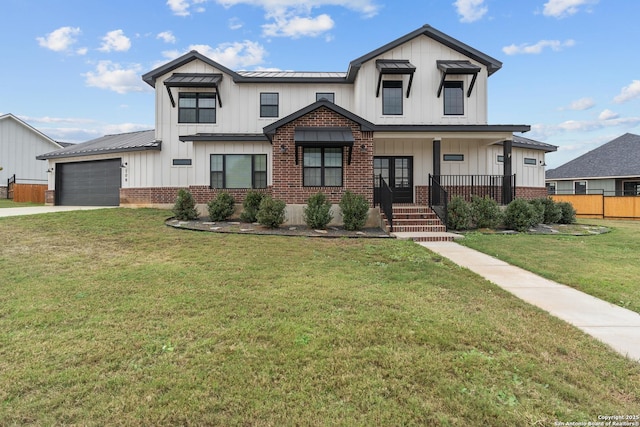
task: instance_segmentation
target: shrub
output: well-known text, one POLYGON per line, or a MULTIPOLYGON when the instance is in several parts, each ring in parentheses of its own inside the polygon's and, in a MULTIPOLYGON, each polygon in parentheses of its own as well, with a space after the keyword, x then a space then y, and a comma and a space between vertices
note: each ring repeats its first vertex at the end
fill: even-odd
POLYGON ((221 192, 212 200, 208 204, 208 210, 211 221, 223 221, 230 217, 233 214, 235 201, 233 197, 229 193, 221 192))
POLYGON ((470 210, 471 208, 471 219, 477 228, 494 228, 500 224, 502 219, 502 213, 496 201, 487 196, 483 197, 472 196, 470 210))
POLYGON ((240 215, 240 221, 246 222, 253 223, 257 221, 257 213, 264 195, 263 193, 255 191, 250 191, 246 193, 246 195, 243 204, 243 210, 240 215))
POLYGON ((540 224, 544 222, 545 214, 545 205, 542 199, 533 199, 529 201, 530 205, 534 208, 534 218, 532 218, 533 224, 536 225, 540 224))
POLYGON ((368 203, 364 196, 355 194, 347 190, 343 195, 339 204, 343 219, 345 229, 351 231, 359 230, 363 228, 367 219, 369 208, 368 203))
POLYGON ((460 196, 457 196, 452 198, 447 207, 447 227, 454 230, 460 230, 469 229, 471 226, 471 209, 469 204, 460 196))
POLYGON ((549 197, 545 197, 541 199, 541 200, 544 205, 545 209, 544 214, 544 224, 554 224, 559 223, 562 216, 562 210, 558 204, 554 200, 549 197))
POLYGON ((319 229, 324 229, 331 220, 333 216, 330 211, 331 207, 331 204, 323 193, 318 193, 309 197, 307 201, 307 205, 303 210, 303 218, 305 222, 310 228, 319 229))
POLYGON ((264 196, 261 201, 257 215, 257 221, 262 225, 272 228, 277 228, 285 221, 285 210, 286 206, 284 202, 280 200, 276 200, 269 196, 264 196))
POLYGON ((559 222, 561 224, 571 224, 576 222, 576 212, 571 203, 569 202, 558 202, 557 205, 561 210, 561 214, 559 222))
POLYGON ((195 201, 192 195, 189 191, 184 189, 180 189, 178 193, 177 198, 172 211, 176 219, 185 221, 190 220, 197 219, 199 216, 197 211, 195 207, 195 201))
POLYGON ((531 203, 523 199, 515 199, 506 207, 504 218, 504 224, 506 228, 522 232, 538 224, 537 220, 539 214, 531 203))

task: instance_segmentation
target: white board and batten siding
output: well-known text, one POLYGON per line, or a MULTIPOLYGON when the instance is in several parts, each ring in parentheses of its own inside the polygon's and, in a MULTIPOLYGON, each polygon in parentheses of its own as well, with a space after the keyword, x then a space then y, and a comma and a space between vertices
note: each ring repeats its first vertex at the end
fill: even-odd
POLYGON ((37 160, 36 156, 59 149, 61 146, 39 131, 12 115, 8 114, 0 117, 0 165, 3 169, 0 173, 0 186, 6 186, 8 179, 15 175, 19 183, 32 184, 46 184, 48 177, 48 165, 46 161, 37 160))

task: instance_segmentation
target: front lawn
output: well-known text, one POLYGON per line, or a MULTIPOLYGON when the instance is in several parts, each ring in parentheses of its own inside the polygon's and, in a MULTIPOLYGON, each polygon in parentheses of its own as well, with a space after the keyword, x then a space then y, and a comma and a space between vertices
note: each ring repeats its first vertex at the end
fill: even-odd
POLYGON ((518 234, 514 235, 487 235, 476 233, 468 234, 460 243, 518 266, 550 279, 567 285, 599 298, 630 309, 640 313, 640 289, 638 285, 640 274, 640 221, 588 220, 579 221, 584 225, 595 225, 610 228, 610 233, 583 236, 518 234))
POLYGON ((14 202, 13 200, 9 199, 0 198, 0 208, 8 208, 19 207, 38 206, 42 206, 42 204, 38 204, 29 202, 14 202))
POLYGON ((598 422, 598 415, 636 414, 640 403, 640 365, 623 358, 576 329, 524 303, 490 283, 411 242, 388 239, 318 239, 294 237, 233 235, 181 230, 164 226, 169 211, 110 209, 0 219, 0 424, 153 425, 455 425, 553 425, 557 422, 598 422))

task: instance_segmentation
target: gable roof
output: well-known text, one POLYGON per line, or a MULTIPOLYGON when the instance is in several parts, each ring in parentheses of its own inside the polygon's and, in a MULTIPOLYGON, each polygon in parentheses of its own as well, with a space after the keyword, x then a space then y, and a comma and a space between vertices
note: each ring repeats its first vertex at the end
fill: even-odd
POLYGON ((546 172, 546 179, 565 179, 588 178, 619 177, 635 177, 640 176, 640 135, 627 133, 599 147, 556 168, 546 172))
POLYGON ((515 147, 525 148, 539 150, 547 152, 552 152, 557 151, 557 146, 538 141, 517 135, 513 135, 513 141, 512 146, 515 147))
POLYGON ((362 65, 367 62, 386 52, 412 40, 420 36, 427 36, 460 53, 486 66, 489 76, 502 67, 502 63, 496 59, 477 50, 437 30, 429 25, 424 25, 416 30, 362 56, 350 62, 348 72, 301 72, 279 71, 234 71, 227 68, 215 61, 193 50, 143 75, 142 79, 151 86, 155 88, 155 81, 162 76, 197 59, 231 76, 235 83, 254 83, 258 82, 281 83, 293 82, 302 83, 353 83, 362 65))
POLYGON ((134 151, 157 150, 161 150, 161 141, 155 140, 155 130, 142 131, 120 134, 108 135, 82 143, 73 145, 45 154, 35 157, 39 160, 45 160, 50 159, 76 157, 92 155, 134 151))
POLYGON ((5 120, 9 121, 13 121, 26 129, 30 132, 34 133, 41 137, 46 141, 51 144, 55 147, 59 148, 63 147, 63 143, 58 142, 52 139, 37 129, 33 127, 27 123, 21 120, 12 114, 9 113, 4 115, 0 116, 0 122, 5 120))
POLYGON ((305 115, 322 107, 324 107, 360 125, 362 131, 374 131, 375 125, 368 121, 337 105, 325 99, 320 100, 307 106, 263 128, 264 134, 271 140, 277 129, 305 115))

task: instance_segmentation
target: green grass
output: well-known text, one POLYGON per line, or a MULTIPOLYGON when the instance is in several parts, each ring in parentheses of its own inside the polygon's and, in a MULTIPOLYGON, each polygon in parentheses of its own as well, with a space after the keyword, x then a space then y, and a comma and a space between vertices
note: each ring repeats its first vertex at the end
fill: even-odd
POLYGON ((640 313, 640 289, 638 282, 640 275, 640 221, 590 220, 581 220, 581 223, 608 227, 612 232, 598 235, 580 236, 531 235, 526 234, 510 235, 493 235, 469 234, 460 243, 496 257, 550 279, 567 285, 599 298, 630 309, 640 313))
POLYGON ((552 425, 556 421, 596 421, 600 414, 635 414, 640 406, 640 367, 575 329, 413 243, 386 239, 319 239, 203 233, 164 227, 168 211, 112 209, 6 218, 0 220, 0 424, 155 425, 453 425, 552 425))
POLYGON ((13 200, 0 198, 0 208, 8 208, 19 207, 38 206, 42 206, 42 204, 38 204, 29 202, 14 202, 13 200))

